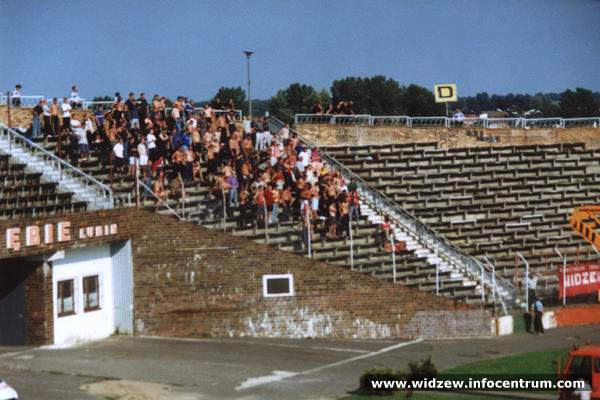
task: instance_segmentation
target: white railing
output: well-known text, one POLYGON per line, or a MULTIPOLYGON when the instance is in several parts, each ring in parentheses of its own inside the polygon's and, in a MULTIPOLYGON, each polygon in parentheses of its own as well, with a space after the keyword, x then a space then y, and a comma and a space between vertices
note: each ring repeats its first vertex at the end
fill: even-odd
POLYGON ((6 94, 0 94, 0 105, 6 105, 8 100, 10 98, 11 107, 13 105, 13 101, 19 99, 20 103, 19 107, 33 107, 38 104, 40 100, 44 99, 44 96, 34 95, 19 96, 18 98, 10 96, 9 98, 6 94))
MULTIPOLYGON (((418 239, 423 246, 435 254, 448 264, 461 271, 466 275, 477 281, 481 275, 482 269, 494 277, 494 284, 496 289, 493 289, 492 282, 482 282, 482 286, 487 285, 488 290, 498 290, 498 295, 512 304, 516 303, 517 299, 516 289, 509 281, 499 276, 485 264, 474 257, 465 253, 442 235, 423 223, 393 200, 389 198, 342 164, 322 149, 318 152, 329 165, 339 171, 346 180, 352 179, 356 182, 361 199, 365 201, 380 214, 389 216, 394 223, 418 239)), ((272 132, 276 132, 284 126, 283 122, 270 116, 269 125, 272 132)), ((295 132, 301 140, 311 147, 317 147, 299 134, 295 132)))
POLYGON ((97 108, 102 107, 106 110, 107 110, 113 107, 114 101, 83 101, 82 104, 84 109, 92 110, 96 110, 97 108))
MULTIPOLYGON (((201 113, 204 115, 205 108, 201 107, 194 107, 193 110, 193 114, 197 116, 201 113)), ((237 110, 237 108, 234 112, 236 116, 236 121, 241 121, 243 115, 242 110, 237 110)), ((218 110, 212 109, 212 111, 215 115, 219 116, 221 114, 227 114, 231 111, 227 110, 218 110)), ((173 107, 168 107, 164 109, 167 113, 167 114, 171 112, 172 108, 173 107)))
POLYGON ((294 121, 295 125, 308 124, 351 125, 384 126, 425 127, 444 127, 449 128, 474 127, 494 129, 505 128, 564 128, 587 127, 600 128, 600 117, 572 118, 477 118, 465 118, 461 119, 441 116, 425 117, 393 116, 349 115, 319 114, 295 114, 294 121))
POLYGON ((371 116, 371 125, 378 126, 409 126, 410 117, 406 116, 371 116))
POLYGON ((27 151, 32 155, 44 160, 53 170, 58 171, 58 177, 59 183, 65 178, 73 178, 79 182, 83 188, 91 189, 94 194, 93 198, 86 198, 87 201, 96 208, 114 208, 114 199, 112 190, 106 185, 74 166, 70 164, 18 133, 12 129, 0 123, 0 135, 8 140, 9 146, 8 150, 12 153, 13 145, 15 148, 19 147, 27 151))
POLYGON ((595 128, 600 127, 600 117, 596 117, 592 118, 576 118, 564 119, 563 128, 585 127, 591 127, 595 128))
POLYGON ((137 180, 137 184, 142 187, 165 207, 172 214, 182 221, 185 219, 171 207, 162 199, 138 178, 136 178, 137 180))

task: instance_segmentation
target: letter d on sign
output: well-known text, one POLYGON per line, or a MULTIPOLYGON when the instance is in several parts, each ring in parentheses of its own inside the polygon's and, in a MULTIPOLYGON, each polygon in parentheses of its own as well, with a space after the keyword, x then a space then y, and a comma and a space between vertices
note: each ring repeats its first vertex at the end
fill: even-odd
POLYGON ((440 84, 434 86, 435 101, 439 103, 450 102, 457 102, 457 95, 456 84, 440 84))

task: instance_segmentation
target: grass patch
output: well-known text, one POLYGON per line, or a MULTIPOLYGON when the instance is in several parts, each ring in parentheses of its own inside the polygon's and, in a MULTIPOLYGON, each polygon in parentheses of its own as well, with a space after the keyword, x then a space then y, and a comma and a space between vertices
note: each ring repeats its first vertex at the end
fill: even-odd
MULTIPOLYGON (((442 374, 546 374, 555 374, 557 370, 556 360, 560 357, 563 363, 567 360, 570 348, 555 349, 524 353, 478 361, 461 365, 441 371, 442 374)), ((497 397, 492 397, 464 395, 452 393, 436 393, 414 392, 412 399, 417 400, 448 400, 452 399, 467 400, 484 400, 497 399, 497 397)), ((391 400, 398 400, 406 398, 404 393, 398 393, 391 396, 384 396, 352 395, 339 400, 372 400, 376 399, 391 400)))
POLYGON ((568 348, 560 348, 548 350, 517 354, 508 356, 479 361, 462 365, 442 371, 443 373, 466 374, 479 374, 483 373, 488 374, 555 374, 557 370, 556 360, 559 356, 563 362, 567 359, 569 350, 568 348))

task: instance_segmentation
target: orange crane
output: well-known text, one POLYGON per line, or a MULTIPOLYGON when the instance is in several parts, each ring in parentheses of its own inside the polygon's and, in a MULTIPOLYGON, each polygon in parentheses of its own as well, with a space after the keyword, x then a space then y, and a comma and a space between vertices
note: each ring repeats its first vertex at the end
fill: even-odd
POLYGON ((595 249, 600 250, 600 205, 587 205, 585 206, 578 207, 573 210, 570 219, 570 224, 573 229, 593 246, 595 249))

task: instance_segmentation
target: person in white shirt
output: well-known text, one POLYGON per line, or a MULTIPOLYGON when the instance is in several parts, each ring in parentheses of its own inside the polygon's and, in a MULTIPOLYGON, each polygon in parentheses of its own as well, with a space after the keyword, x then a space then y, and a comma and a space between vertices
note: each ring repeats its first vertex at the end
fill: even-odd
POLYGON ((44 132, 45 136, 50 136, 52 133, 51 121, 50 116, 50 108, 48 104, 46 99, 42 99, 42 103, 44 128, 44 132))
POLYGON ((70 103, 73 108, 81 108, 82 104, 82 102, 78 92, 78 88, 76 85, 72 85, 72 90, 70 94, 70 100, 69 98, 70 103))
POLYGON ((94 129, 92 120, 90 114, 88 114, 86 115, 85 126, 85 130, 88 135, 90 135, 93 133, 94 129))
POLYGON ((289 139, 289 124, 286 123, 284 127, 280 129, 280 130, 278 133, 280 140, 284 141, 289 139))
POLYGON ((139 156, 139 164, 141 167, 145 167, 148 163, 148 157, 147 148, 144 137, 142 137, 140 143, 138 143, 137 148, 139 156))
POLYGON ((145 141, 148 152, 149 158, 151 161, 155 161, 157 157, 156 138, 154 134, 153 129, 150 129, 150 130, 146 136, 145 141))
POLYGON ((306 149, 304 149, 298 156, 298 160, 302 163, 303 167, 303 169, 307 167, 309 165, 310 161, 310 151, 309 151, 306 149))
POLYGON ((244 134, 249 135, 252 133, 251 122, 246 115, 243 118, 243 126, 244 134))
POLYGON ((79 155, 80 158, 85 157, 87 161, 89 157, 89 148, 86 131, 82 128, 80 122, 76 120, 73 120, 72 123, 74 134, 77 140, 79 155))
POLYGON ((12 100, 12 106, 17 107, 21 106, 21 88, 22 88, 20 84, 17 84, 14 90, 12 90, 10 95, 12 100))
POLYGON ((71 112, 72 108, 68 101, 69 100, 65 97, 62 104, 61 105, 61 109, 63 116, 63 126, 62 128, 63 132, 69 132, 70 128, 71 112))
POLYGON ((454 122, 454 125, 459 126, 463 125, 464 119, 464 115, 458 107, 452 117, 452 118, 454 122))
POLYGON ((197 126, 197 122, 195 118, 196 117, 190 116, 186 123, 188 128, 190 128, 190 126, 192 130, 196 130, 197 126))
POLYGON ((123 140, 121 136, 119 136, 118 143, 115 144, 113 148, 113 157, 114 155, 113 163, 114 167, 119 169, 125 166, 124 151, 124 149, 123 140))

